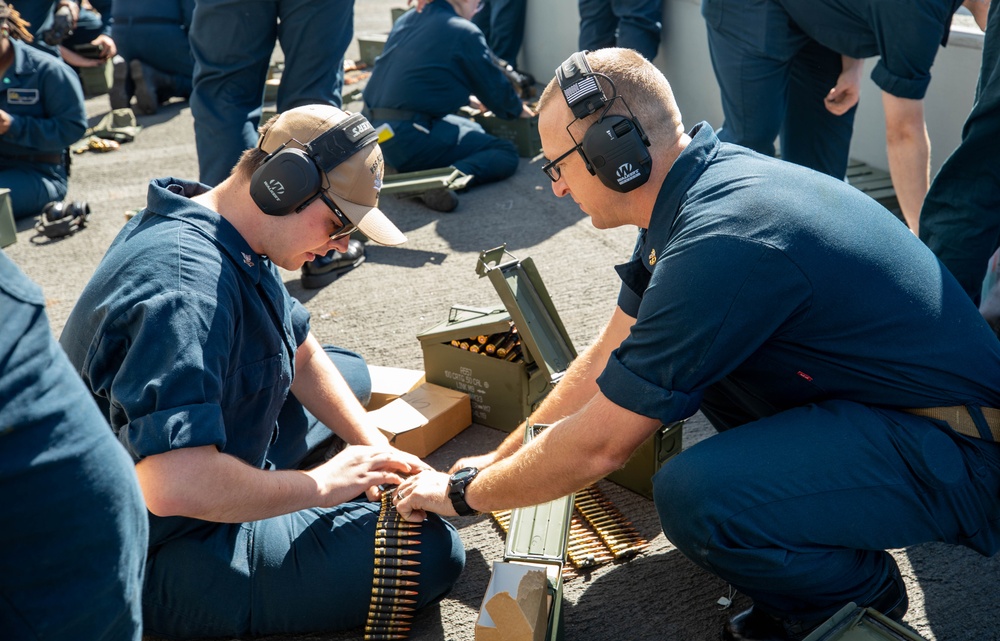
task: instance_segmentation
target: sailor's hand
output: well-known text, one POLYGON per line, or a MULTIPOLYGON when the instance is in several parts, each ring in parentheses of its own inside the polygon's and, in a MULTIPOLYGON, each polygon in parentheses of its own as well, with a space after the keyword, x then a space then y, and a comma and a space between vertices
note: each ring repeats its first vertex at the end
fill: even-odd
POLYGON ((394 501, 397 512, 405 521, 419 522, 425 519, 429 511, 445 516, 457 516, 448 496, 450 474, 430 470, 422 472, 403 481, 395 491, 394 501))

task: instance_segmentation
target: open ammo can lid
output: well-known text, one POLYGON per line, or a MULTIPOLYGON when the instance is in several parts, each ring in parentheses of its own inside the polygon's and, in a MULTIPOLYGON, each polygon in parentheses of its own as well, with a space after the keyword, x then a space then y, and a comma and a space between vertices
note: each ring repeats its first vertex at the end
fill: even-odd
POLYGON ((453 339, 461 340, 484 333, 489 334, 508 331, 509 327, 510 316, 505 309, 481 309, 457 305, 453 305, 449 313, 448 321, 435 326, 417 335, 418 340, 429 343, 438 342, 447 342, 453 339))
POLYGON ((551 380, 558 379, 577 355, 572 343, 532 260, 528 258, 521 260, 508 253, 504 246, 481 252, 476 270, 479 277, 488 276, 516 327, 529 355, 547 369, 551 380))

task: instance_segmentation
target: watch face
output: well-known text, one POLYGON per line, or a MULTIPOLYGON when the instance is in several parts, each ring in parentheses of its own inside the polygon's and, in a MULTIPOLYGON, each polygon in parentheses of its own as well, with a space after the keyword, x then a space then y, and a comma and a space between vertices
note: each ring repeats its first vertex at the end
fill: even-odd
POLYGON ((458 482, 463 481, 474 475, 476 471, 472 468, 464 468, 452 474, 452 480, 458 482))

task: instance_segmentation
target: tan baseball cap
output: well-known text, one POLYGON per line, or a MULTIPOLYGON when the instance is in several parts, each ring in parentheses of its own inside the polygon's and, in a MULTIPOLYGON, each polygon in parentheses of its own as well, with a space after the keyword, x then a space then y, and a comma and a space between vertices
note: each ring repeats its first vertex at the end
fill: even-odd
MULTIPOLYGON (((373 141, 330 170, 326 175, 325 189, 344 213, 368 238, 382 245, 398 245, 406 241, 406 237, 377 207, 379 194, 382 184, 384 165, 382 153, 377 143, 373 141)), ((338 124, 353 115, 330 105, 322 104, 300 106, 277 115, 259 142, 259 148, 269 154, 282 147, 304 149, 306 145, 338 124)))

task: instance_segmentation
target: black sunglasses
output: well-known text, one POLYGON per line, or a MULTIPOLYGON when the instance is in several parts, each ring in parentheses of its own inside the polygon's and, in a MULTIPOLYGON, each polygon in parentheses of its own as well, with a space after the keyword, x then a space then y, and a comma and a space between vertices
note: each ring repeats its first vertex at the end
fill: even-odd
POLYGON ((582 151, 582 143, 577 143, 576 145, 560 156, 542 166, 542 171, 549 177, 552 182, 557 182, 561 176, 561 170, 557 165, 564 160, 574 152, 578 151, 585 162, 587 161, 582 151))
POLYGON ((356 224, 352 223, 333 201, 326 195, 325 190, 321 189, 318 196, 336 216, 341 226, 335 233, 330 235, 330 240, 337 240, 350 235, 357 229, 356 224))

